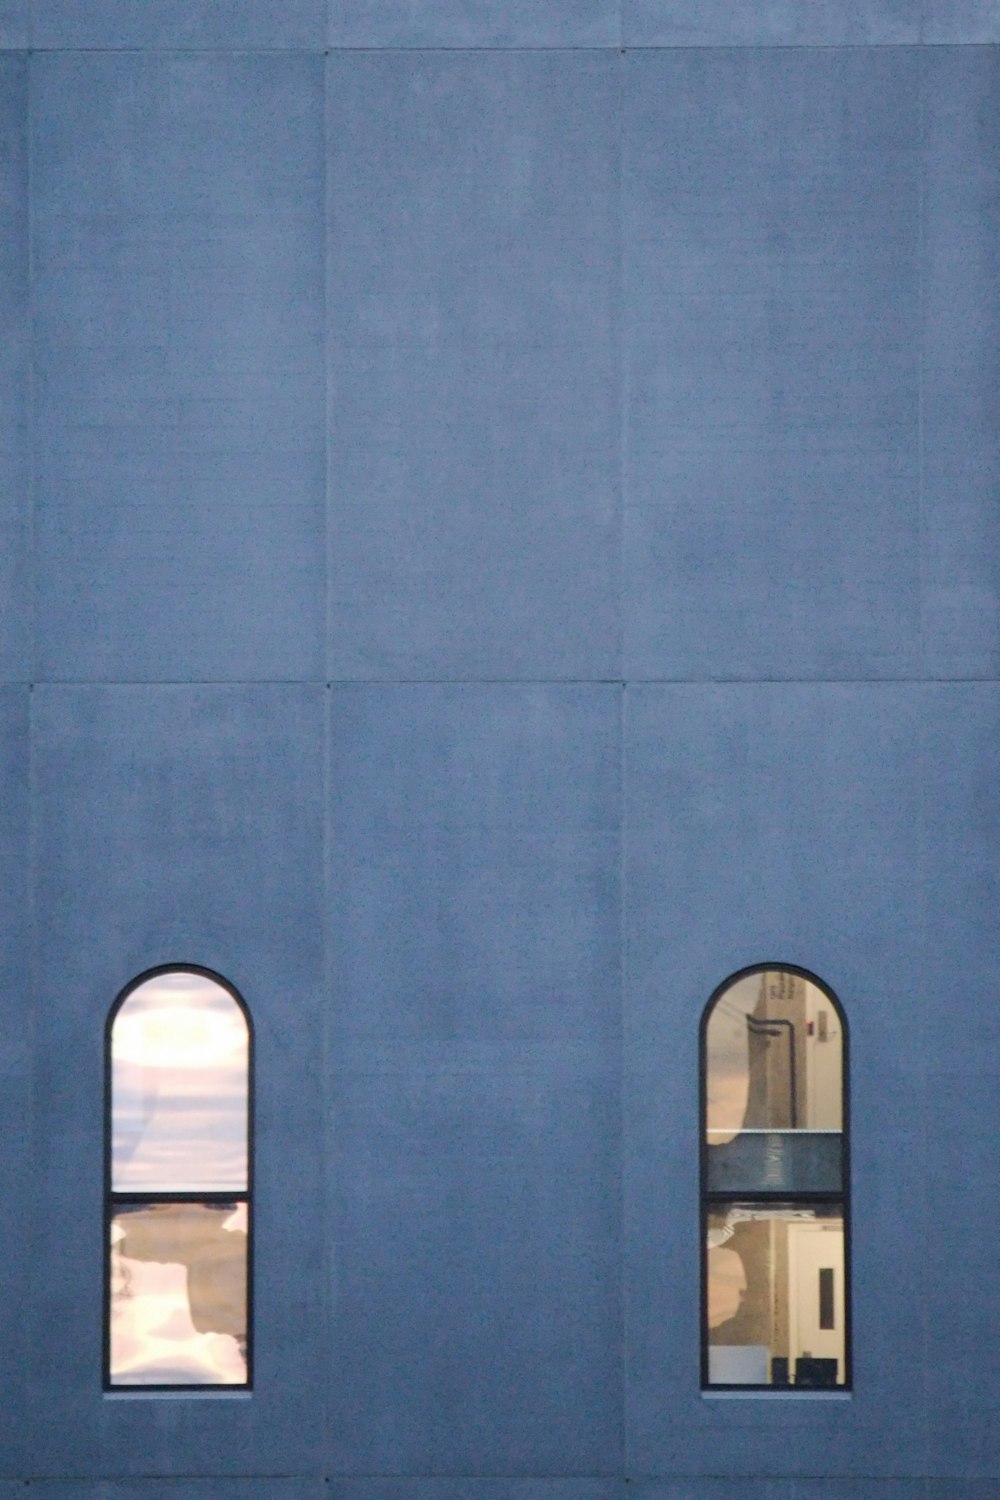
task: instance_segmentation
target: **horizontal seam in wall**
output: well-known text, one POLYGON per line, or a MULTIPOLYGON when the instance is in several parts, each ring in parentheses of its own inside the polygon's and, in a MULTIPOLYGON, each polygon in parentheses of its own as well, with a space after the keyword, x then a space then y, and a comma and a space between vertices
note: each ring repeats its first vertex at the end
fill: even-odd
POLYGON ((1000 34, 996 40, 962 41, 958 40, 812 43, 765 42, 761 43, 720 42, 660 44, 502 44, 463 45, 439 43, 401 44, 346 44, 285 47, 142 45, 126 46, 101 45, 49 46, 37 44, 0 48, 0 55, 89 55, 182 56, 205 55, 271 57, 323 57, 336 55, 487 54, 544 54, 564 53, 610 55, 710 52, 863 52, 933 48, 992 49, 1000 46, 1000 34))

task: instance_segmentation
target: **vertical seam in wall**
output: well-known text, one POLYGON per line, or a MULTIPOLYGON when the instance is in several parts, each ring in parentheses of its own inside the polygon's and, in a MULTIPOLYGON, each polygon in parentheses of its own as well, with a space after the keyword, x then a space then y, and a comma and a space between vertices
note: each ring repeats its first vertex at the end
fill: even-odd
POLYGON ((625 198, 625 55, 622 47, 617 58, 617 244, 615 337, 616 343, 616 383, 619 412, 617 592, 618 596, 618 669, 621 680, 618 685, 618 809, 619 831, 618 866, 618 1002, 618 1100, 619 1146, 618 1155, 619 1291, 618 1322, 621 1356, 618 1420, 619 1442, 618 1472, 625 1473, 628 1467, 628 1429, 627 1238, 625 1231, 627 1087, 626 1070, 626 836, 625 693, 625 519, 626 475, 626 382, 625 343, 626 316, 625 198))
POLYGON ((917 294, 918 310, 917 349, 918 360, 917 383, 917 520, 919 599, 919 676, 925 680, 930 671, 927 640, 928 574, 925 504, 925 434, 924 430, 926 310, 925 281, 925 203, 927 160, 925 83, 926 75, 924 48, 917 50, 918 70, 918 152, 917 294))
MULTIPOLYGON (((33 1172, 37 1161, 36 1120, 38 1009, 37 881, 36 706, 34 687, 37 671, 36 456, 35 388, 34 201, 34 58, 30 49, 32 12, 29 8, 29 43, 24 76, 25 140, 26 159, 27 316, 26 467, 26 521, 24 529, 27 636, 26 650, 29 681, 27 699, 27 805, 25 811, 26 864, 25 935, 27 946, 26 978, 28 994, 27 1045, 29 1083, 26 1101, 28 1158, 33 1172)), ((19 1314, 22 1349, 27 1356, 34 1348, 32 1317, 35 1300, 27 1294, 22 1298, 19 1314)), ((31 1266, 37 1225, 36 1196, 31 1194, 23 1230, 26 1266, 31 1266)), ((27 1416, 32 1370, 31 1355, 22 1364, 21 1409, 27 1416)), ((26 1466, 28 1454, 20 1453, 21 1464, 26 1466)))
MULTIPOLYGON (((925 428, 926 252, 926 211, 925 200, 928 168, 926 91, 927 87, 927 53, 922 45, 918 50, 918 250, 917 281, 918 309, 917 349, 918 355, 918 406, 917 423, 920 638, 920 675, 926 679, 930 674, 927 644, 928 580, 925 502, 925 428)), ((937 694, 926 684, 916 690, 920 706, 917 731, 918 907, 923 953, 920 967, 925 976, 930 973, 927 949, 930 939, 927 879, 929 872, 927 801, 927 699, 937 694)), ((929 1075, 930 997, 924 988, 921 1021, 921 1079, 924 1107, 920 1112, 920 1147, 923 1162, 928 1163, 929 1121, 927 1084, 929 1075)), ((927 1359, 931 1343, 926 1287, 918 1288, 921 1315, 919 1331, 922 1409, 928 1411, 929 1388, 927 1359)), ((922 1174, 923 1201, 921 1208, 924 1223, 931 1223, 927 1173, 922 1174)), ((924 1422, 921 1427, 922 1441, 929 1447, 928 1424, 924 1422)), ((922 5, 920 34, 923 41, 927 5, 922 5)), ((920 1257, 920 1277, 927 1279, 926 1257, 920 1257)), ((927 1449, 920 1454, 921 1470, 927 1471, 927 1449)))
MULTIPOLYGON (((25 1105, 27 1120, 26 1136, 29 1166, 37 1182, 37 1065, 38 1011, 37 872, 36 717, 36 702, 34 686, 29 684, 27 708, 27 805, 25 810, 26 867, 25 937, 27 945, 26 977, 28 994, 27 1037, 28 1087, 25 1105)), ((23 1361, 20 1395, 21 1411, 28 1414, 35 1343, 33 1321, 35 1301, 26 1288, 20 1302, 19 1316, 22 1348, 26 1356, 23 1361)), ((29 1269, 33 1263, 33 1242, 38 1230, 37 1194, 31 1193, 27 1204, 26 1221, 21 1228, 25 1252, 25 1264, 29 1269)), ((20 1462, 27 1466, 29 1454, 25 1451, 20 1454, 20 1462)))
POLYGON ((628 962, 627 931, 627 824, 626 685, 623 681, 618 687, 619 829, 619 1032, 619 1169, 618 1220, 620 1237, 619 1330, 621 1354, 621 1378, 619 1420, 620 1445, 619 1472, 627 1475, 629 1467, 629 1358, 627 1278, 628 1266, 627 1202, 626 1173, 628 1157, 626 1135, 628 1119, 627 1030, 626 1026, 628 962))
POLYGON ((338 1347, 334 1332, 334 1195, 333 1164, 332 1009, 332 966, 331 773, 333 697, 329 679, 332 653, 331 634, 331 572, 332 566, 330 386, 332 323, 330 315, 330 54, 323 52, 322 126, 323 172, 322 196, 324 356, 324 554, 323 657, 327 679, 323 689, 323 748, 322 781, 323 808, 321 885, 324 911, 322 946, 321 1045, 322 1070, 319 1091, 322 1114, 321 1215, 323 1234, 319 1259, 322 1282, 320 1303, 323 1329, 320 1375, 323 1387, 320 1404, 322 1425, 320 1463, 324 1476, 331 1472, 331 1388, 335 1377, 334 1352, 338 1347))
POLYGON ((334 1331, 335 1218, 334 1213, 335 1184, 332 1164, 334 1159, 332 1043, 332 997, 333 985, 331 943, 332 910, 331 847, 331 774, 333 697, 329 683, 323 689, 323 756, 322 773, 323 813, 321 882, 324 913, 322 959, 321 1030, 320 1040, 322 1064, 319 1094, 322 1113, 321 1132, 322 1151, 321 1212, 323 1236, 319 1259, 322 1282, 320 1304, 324 1337, 321 1342, 319 1375, 323 1386, 320 1404, 322 1425, 320 1462, 322 1473, 331 1472, 333 1455, 330 1449, 331 1419, 331 1388, 336 1377, 335 1354, 338 1344, 334 1331))
POLYGON ((34 57, 30 49, 26 56, 24 97, 25 106, 27 279, 26 338, 26 366, 25 455, 26 515, 22 543, 26 550, 24 577, 27 596, 26 654, 29 680, 35 682, 38 672, 38 629, 36 519, 36 381, 35 292, 34 163, 34 57))
POLYGON ((618 409, 617 582, 617 645, 619 678, 624 681, 626 674, 625 584, 626 570, 626 496, 627 492, 629 381, 626 352, 627 306, 627 273, 625 239, 625 169, 626 147, 625 112, 626 90, 626 54, 621 48, 617 61, 618 83, 616 100, 618 117, 617 140, 617 228, 616 309, 613 327, 613 336, 616 342, 616 366, 618 409))
POLYGON ((333 658, 332 639, 332 575, 333 555, 332 490, 331 376, 332 366, 332 325, 331 310, 332 296, 330 164, 330 54, 325 51, 322 56, 323 76, 323 122, 322 126, 323 158, 322 168, 323 174, 322 194, 323 276, 322 301, 324 324, 323 354, 324 446, 324 561, 323 650, 324 674, 327 680, 331 679, 333 658))

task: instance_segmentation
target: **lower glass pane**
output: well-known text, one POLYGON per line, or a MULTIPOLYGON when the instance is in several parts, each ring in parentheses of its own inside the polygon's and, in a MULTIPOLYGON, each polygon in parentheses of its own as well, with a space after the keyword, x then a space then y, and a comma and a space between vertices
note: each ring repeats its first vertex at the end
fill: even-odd
POLYGON ((225 1204, 204 1202, 115 1204, 110 1233, 110 1383, 115 1386, 150 1385, 234 1385, 247 1384, 247 1202, 235 1201, 225 1204))
POLYGON ((843 1387, 846 1377, 844 1218, 840 1204, 758 1205, 734 1202, 715 1204, 708 1216, 707 1257, 708 1384, 816 1387, 843 1387))

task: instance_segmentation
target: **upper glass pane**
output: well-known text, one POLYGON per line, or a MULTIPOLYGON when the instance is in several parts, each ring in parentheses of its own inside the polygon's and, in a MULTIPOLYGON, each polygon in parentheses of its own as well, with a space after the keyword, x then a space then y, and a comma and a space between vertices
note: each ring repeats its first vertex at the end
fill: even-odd
POLYGON ((799 973, 781 969, 752 972, 736 979, 716 998, 706 1028, 706 1132, 709 1146, 724 1147, 746 1132, 780 1133, 791 1132, 838 1133, 843 1129, 843 1030, 840 1014, 828 994, 799 973))
POLYGON ((249 1031, 244 1013, 231 994, 208 975, 178 970, 151 976, 132 991, 118 1009, 111 1031, 112 1190, 118 1192, 163 1192, 246 1191, 248 1184, 248 1085, 249 1031))

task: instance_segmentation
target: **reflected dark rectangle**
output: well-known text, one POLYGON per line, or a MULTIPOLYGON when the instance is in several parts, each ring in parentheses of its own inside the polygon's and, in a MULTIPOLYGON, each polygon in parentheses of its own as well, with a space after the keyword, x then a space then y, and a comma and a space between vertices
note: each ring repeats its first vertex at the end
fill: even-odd
POLYGON ((116 1202, 110 1220, 110 1385, 114 1386, 241 1385, 248 1384, 247 1347, 247 1200, 227 1202, 116 1202))
POLYGON ((832 1268, 820 1268, 819 1273, 819 1326, 821 1330, 833 1330, 835 1326, 834 1317, 834 1272, 832 1268))
POLYGON ((837 1386, 837 1371, 838 1363, 836 1359, 830 1358, 803 1357, 796 1360, 795 1369, 795 1387, 812 1388, 832 1388, 837 1386))
POLYGON ((708 1144, 707 1153, 707 1191, 732 1193, 775 1192, 802 1193, 825 1192, 839 1195, 843 1186, 843 1157, 842 1138, 839 1132, 789 1131, 742 1132, 724 1144, 708 1144))

